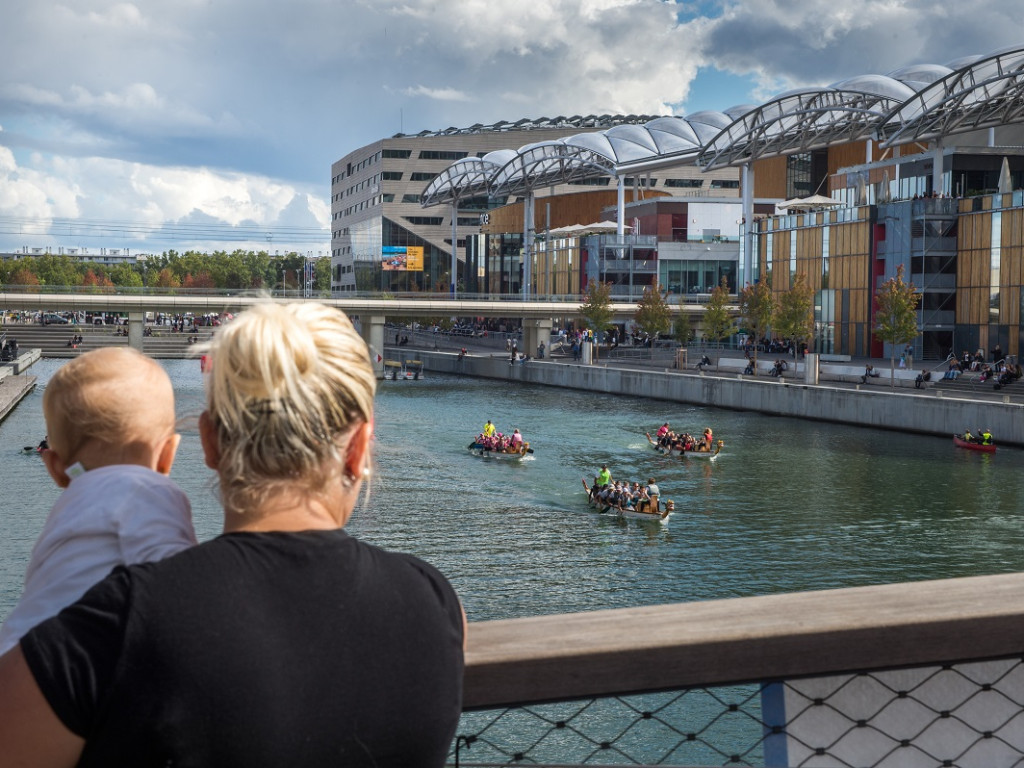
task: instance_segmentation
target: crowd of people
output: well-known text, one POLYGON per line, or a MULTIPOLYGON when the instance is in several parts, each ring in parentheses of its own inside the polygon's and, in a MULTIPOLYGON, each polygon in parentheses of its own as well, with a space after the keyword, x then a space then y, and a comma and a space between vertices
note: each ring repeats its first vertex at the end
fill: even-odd
POLYGON ((976 372, 978 383, 985 383, 994 379, 994 388, 1000 389, 1013 383, 1024 376, 1024 369, 1014 361, 1003 357, 1001 348, 997 346, 992 352, 994 357, 993 363, 986 362, 984 351, 980 349, 973 354, 965 350, 959 358, 952 355, 948 358, 947 370, 942 378, 949 380, 955 380, 960 377, 966 372, 976 372))
POLYGON ((529 451, 529 444, 524 439, 518 428, 514 428, 511 434, 505 434, 497 431, 494 425, 489 419, 484 426, 482 431, 475 439, 474 447, 486 451, 515 454, 521 454, 529 451))

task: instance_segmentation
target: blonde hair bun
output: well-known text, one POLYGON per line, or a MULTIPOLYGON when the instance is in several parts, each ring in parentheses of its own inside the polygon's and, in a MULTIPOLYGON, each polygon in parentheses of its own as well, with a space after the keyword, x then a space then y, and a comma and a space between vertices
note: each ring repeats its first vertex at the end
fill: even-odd
POLYGON ((278 484, 301 479, 313 494, 329 480, 344 452, 344 438, 356 424, 372 421, 376 379, 366 345, 344 313, 316 302, 282 304, 266 300, 254 305, 220 327, 202 350, 212 361, 206 376, 206 410, 218 433, 220 456, 219 475, 225 505, 240 508, 257 503, 278 484))

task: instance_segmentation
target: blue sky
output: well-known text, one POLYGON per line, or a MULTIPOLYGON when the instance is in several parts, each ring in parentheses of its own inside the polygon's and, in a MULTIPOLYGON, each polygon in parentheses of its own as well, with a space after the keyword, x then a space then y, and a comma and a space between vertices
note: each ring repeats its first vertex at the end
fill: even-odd
POLYGON ((266 247, 270 230, 278 247, 325 254, 329 248, 329 165, 352 150, 393 133, 543 116, 603 113, 678 114, 760 102, 792 87, 827 84, 852 76, 1023 45, 1018 2, 987 0, 957 4, 918 0, 745 0, 741 2, 626 0, 251 0, 112 0, 78 0, 73 5, 39 0, 5 6, 0 47, 0 250, 67 246, 106 247, 158 252, 171 248, 266 247), (202 224, 205 236, 189 228, 202 224))

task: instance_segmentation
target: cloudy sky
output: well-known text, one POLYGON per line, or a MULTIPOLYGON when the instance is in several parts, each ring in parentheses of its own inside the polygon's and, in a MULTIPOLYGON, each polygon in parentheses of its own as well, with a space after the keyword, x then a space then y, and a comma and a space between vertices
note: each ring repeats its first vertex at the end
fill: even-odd
POLYGON ((946 63, 960 57, 1024 45, 1019 0, 979 0, 961 3, 916 0, 745 0, 741 2, 636 0, 143 0, 132 3, 114 0, 15 0, 0 11, 0 251, 39 247, 125 248, 156 253, 172 248, 266 247, 328 254, 330 164, 352 150, 391 134, 541 116, 614 113, 679 114, 760 102, 792 87, 830 83, 863 73, 882 73, 913 63, 946 63))

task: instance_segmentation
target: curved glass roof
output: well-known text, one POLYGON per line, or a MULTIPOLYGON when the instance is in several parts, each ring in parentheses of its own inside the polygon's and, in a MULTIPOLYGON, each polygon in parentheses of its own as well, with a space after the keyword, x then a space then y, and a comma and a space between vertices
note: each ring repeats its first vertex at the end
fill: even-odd
POLYGON ((886 145, 933 139, 952 134, 1019 122, 1024 118, 1024 47, 998 51, 988 57, 968 59, 966 64, 917 92, 893 112, 880 131, 886 145))
MULTIPOLYGON (((738 105, 723 112, 703 111, 684 116, 658 117, 642 122, 638 115, 591 117, 595 125, 614 123, 612 128, 490 153, 482 158, 459 159, 429 184, 420 198, 424 207, 484 194, 505 195, 602 175, 616 176, 691 162, 707 170, 745 164, 753 161, 872 138, 882 141, 884 146, 924 140, 1011 123, 1024 122, 1024 48, 1015 47, 984 56, 966 56, 945 65, 923 64, 896 69, 887 75, 861 75, 821 88, 800 89, 784 93, 761 105, 738 105)), ((474 127, 468 130, 518 129, 521 124, 535 126, 535 120, 474 127)), ((549 122, 565 122, 588 125, 578 117, 553 119, 549 122)))
POLYGON ((421 196, 421 203, 424 208, 444 202, 453 202, 459 199, 488 194, 494 174, 516 155, 516 150, 503 149, 488 153, 482 157, 467 157, 454 161, 447 169, 431 180, 421 196))
POLYGON ((914 94, 914 90, 898 80, 882 75, 866 75, 840 82, 826 88, 795 91, 784 94, 750 111, 736 120, 705 145, 700 154, 699 163, 707 169, 726 167, 767 157, 807 151, 866 138, 872 135, 879 121, 914 94))

